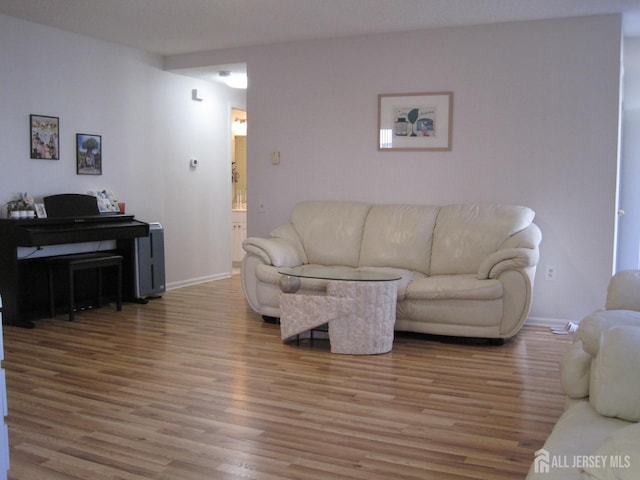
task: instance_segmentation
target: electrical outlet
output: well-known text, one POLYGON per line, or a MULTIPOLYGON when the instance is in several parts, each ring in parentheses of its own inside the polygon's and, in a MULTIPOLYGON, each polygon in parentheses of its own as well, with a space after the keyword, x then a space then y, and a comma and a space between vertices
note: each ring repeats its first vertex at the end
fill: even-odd
POLYGON ((545 273, 545 279, 550 280, 554 280, 556 277, 556 270, 555 266, 547 266, 545 273))

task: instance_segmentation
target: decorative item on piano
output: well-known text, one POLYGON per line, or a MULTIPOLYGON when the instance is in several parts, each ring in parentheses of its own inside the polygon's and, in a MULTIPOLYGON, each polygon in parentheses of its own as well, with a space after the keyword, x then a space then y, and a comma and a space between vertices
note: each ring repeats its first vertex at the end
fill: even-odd
POLYGON ((35 217, 35 202, 32 196, 28 195, 26 192, 18 194, 18 197, 12 200, 7 203, 7 218, 31 218, 35 217))
POLYGON ((47 218, 47 214, 46 209, 44 203, 36 203, 35 206, 35 210, 37 218, 47 218))
POLYGON ((107 213, 111 212, 118 213, 125 213, 120 211, 119 203, 115 195, 112 191, 108 190, 101 190, 103 191, 89 192, 88 193, 97 197, 98 206, 101 213, 107 213))

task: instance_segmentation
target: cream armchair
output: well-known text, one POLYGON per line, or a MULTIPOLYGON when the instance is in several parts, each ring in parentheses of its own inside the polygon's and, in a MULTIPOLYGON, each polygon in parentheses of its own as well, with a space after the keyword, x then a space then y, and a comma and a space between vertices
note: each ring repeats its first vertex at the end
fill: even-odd
POLYGON ((576 332, 572 346, 564 356, 561 365, 561 380, 563 388, 569 398, 578 399, 589 397, 592 360, 597 356, 599 350, 602 332, 610 328, 618 326, 640 326, 640 270, 627 270, 616 273, 611 279, 608 286, 605 308, 594 312, 582 320, 576 332))
POLYGON ((536 452, 527 480, 559 480, 602 479, 637 480, 640 476, 640 394, 640 271, 629 270, 616 273, 611 279, 608 287, 605 308, 592 313, 581 321, 575 335, 573 344, 563 357, 560 368, 562 388, 567 396, 566 410, 558 420, 542 448, 536 452))

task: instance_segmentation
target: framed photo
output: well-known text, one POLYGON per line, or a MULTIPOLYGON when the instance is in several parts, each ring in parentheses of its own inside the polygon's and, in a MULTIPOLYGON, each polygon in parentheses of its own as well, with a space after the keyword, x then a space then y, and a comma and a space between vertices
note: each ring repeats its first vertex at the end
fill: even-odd
POLYGON ((35 210, 37 218, 47 218, 47 215, 45 207, 43 203, 36 203, 35 206, 35 210))
POLYGON ((76 136, 76 153, 77 175, 102 175, 102 143, 100 135, 78 133, 76 136))
POLYGON ((450 151, 452 146, 453 104, 453 92, 431 92, 429 93, 379 94, 378 99, 378 151, 418 151, 422 150, 439 151, 450 151))
POLYGON ((34 115, 30 115, 30 159, 36 159, 59 160, 59 118, 50 116, 34 115))

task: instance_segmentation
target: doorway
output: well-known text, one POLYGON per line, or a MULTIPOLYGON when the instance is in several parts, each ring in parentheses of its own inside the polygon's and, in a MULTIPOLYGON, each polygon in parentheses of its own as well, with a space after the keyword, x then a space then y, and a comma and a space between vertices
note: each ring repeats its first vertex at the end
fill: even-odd
POLYGON ((231 193, 232 197, 231 201, 232 207, 232 266, 235 271, 240 266, 244 253, 242 243, 246 237, 247 226, 246 219, 247 185, 247 116, 246 111, 236 109, 232 109, 231 114, 231 130, 232 134, 231 145, 231 159, 232 173, 231 178, 232 184, 231 193))

